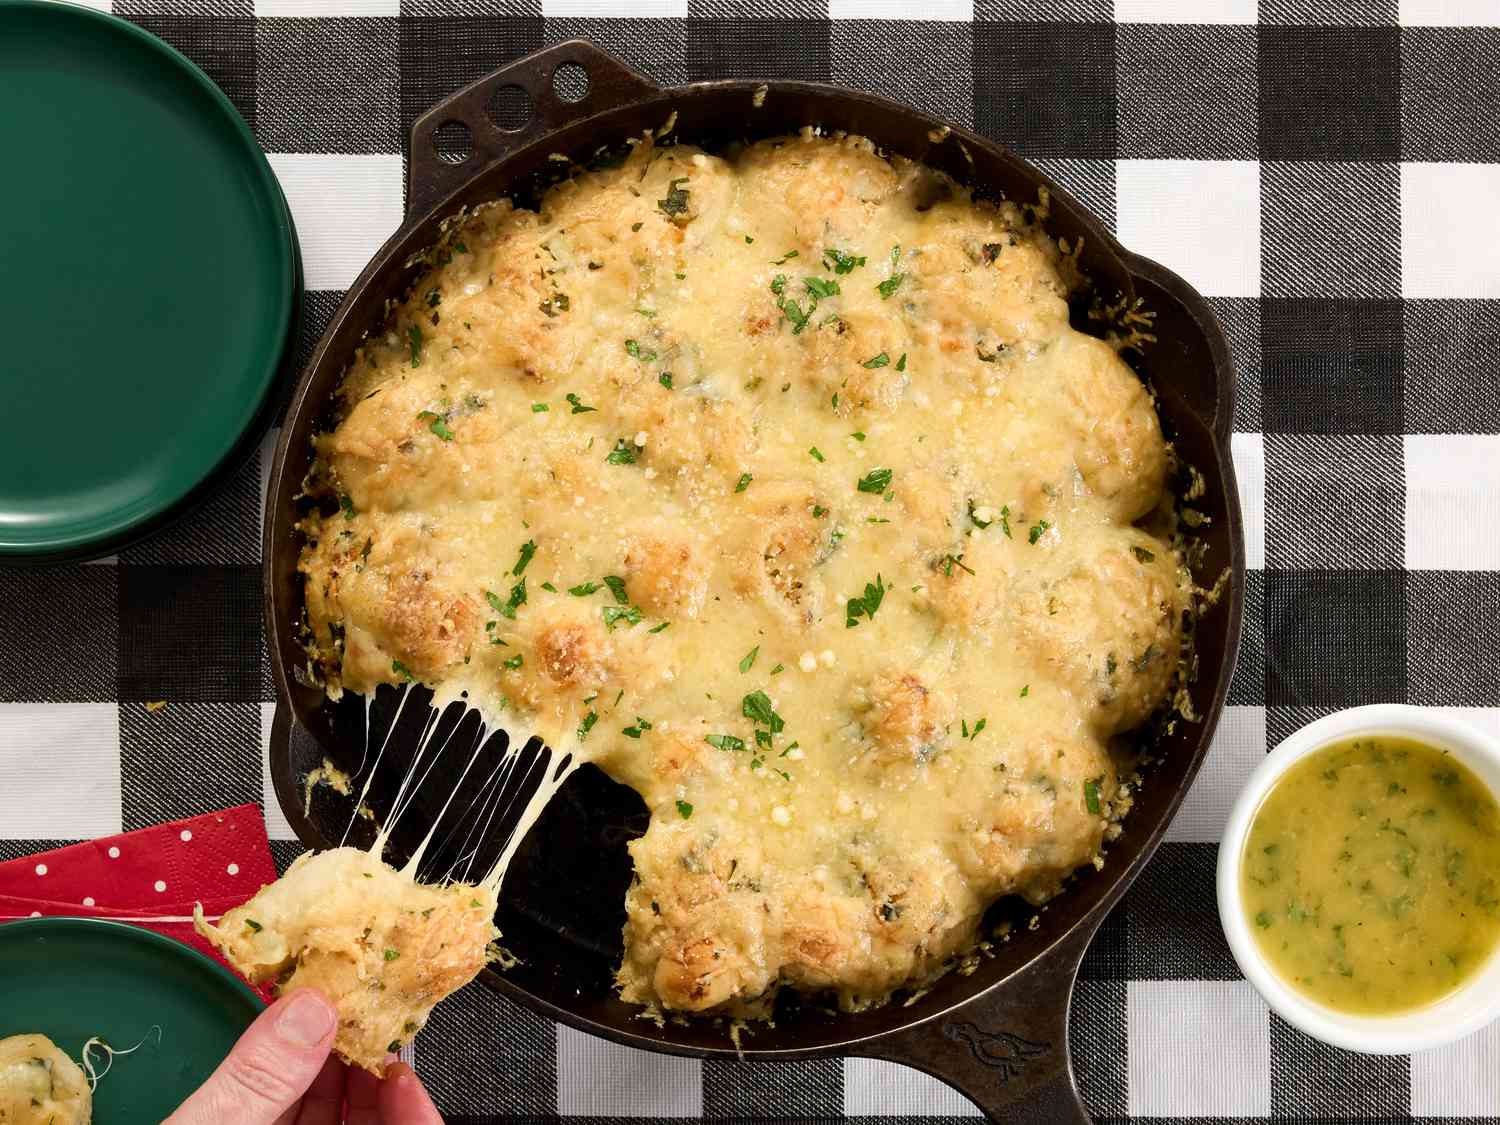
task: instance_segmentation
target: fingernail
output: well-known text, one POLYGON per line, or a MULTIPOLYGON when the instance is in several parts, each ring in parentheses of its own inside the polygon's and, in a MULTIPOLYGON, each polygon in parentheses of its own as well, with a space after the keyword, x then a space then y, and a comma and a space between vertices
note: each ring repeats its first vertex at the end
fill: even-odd
POLYGON ((328 1005, 317 996, 309 993, 299 993, 294 995, 277 1019, 276 1028, 278 1036, 286 1042, 301 1047, 310 1047, 319 1044, 333 1030, 335 1017, 328 1005))

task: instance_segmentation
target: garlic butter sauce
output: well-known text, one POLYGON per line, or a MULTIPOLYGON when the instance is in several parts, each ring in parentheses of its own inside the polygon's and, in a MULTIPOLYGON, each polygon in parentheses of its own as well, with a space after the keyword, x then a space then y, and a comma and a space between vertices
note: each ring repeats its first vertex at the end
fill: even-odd
POLYGON ((1242 898, 1251 933, 1276 974, 1314 1001, 1353 1015, 1390 1015, 1431 1004, 1463 985, 1493 954, 1500 939, 1500 808, 1486 786, 1467 768, 1441 749, 1403 737, 1363 737, 1331 744, 1292 766, 1266 795, 1250 828, 1241 865, 1242 898))

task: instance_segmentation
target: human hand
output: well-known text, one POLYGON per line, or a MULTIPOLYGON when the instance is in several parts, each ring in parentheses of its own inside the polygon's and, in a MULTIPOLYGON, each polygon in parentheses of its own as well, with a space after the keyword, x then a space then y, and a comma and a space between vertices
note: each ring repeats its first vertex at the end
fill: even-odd
POLYGON ((359 1068, 350 1068, 330 1054, 337 1023, 336 1012, 319 991, 302 988, 278 1000, 255 1020, 214 1073, 163 1125, 423 1125, 442 1125, 442 1120, 414 1072, 403 1063, 393 1063, 382 1080, 359 1068))

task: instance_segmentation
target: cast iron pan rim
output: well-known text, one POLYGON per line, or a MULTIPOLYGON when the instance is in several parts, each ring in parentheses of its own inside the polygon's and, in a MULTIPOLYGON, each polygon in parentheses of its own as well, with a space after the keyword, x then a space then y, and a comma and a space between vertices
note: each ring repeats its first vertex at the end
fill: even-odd
MULTIPOLYGON (((279 617, 271 559, 290 546, 275 542, 277 501, 284 489, 294 427, 291 422, 311 410, 315 417, 325 404, 308 402, 314 376, 326 368, 335 335, 355 313, 358 300, 401 250, 404 256, 421 247, 409 244, 416 230, 457 209, 457 198, 496 167, 546 143, 558 130, 584 130, 592 120, 635 105, 671 107, 671 102, 714 90, 753 92, 763 86, 778 96, 799 93, 857 102, 916 120, 1000 159, 1034 184, 1045 187, 1103 240, 1132 277, 1147 277, 1167 291, 1190 312, 1214 359, 1213 371, 1202 375, 1215 381, 1218 403, 1213 417, 1200 419, 1208 432, 1226 508, 1230 580, 1225 595, 1225 644, 1218 661, 1219 681, 1213 697, 1204 705, 1186 771, 1133 861, 1115 868, 1095 904, 1025 963, 946 1006, 889 1028, 811 1047, 758 1048, 750 1035, 744 1048, 691 1045, 657 1039, 588 1018, 533 993, 500 974, 486 970, 483 982, 508 998, 561 1023, 621 1044, 673 1055, 702 1058, 790 1059, 860 1053, 880 1041, 938 1021, 1025 977, 1035 975, 1062 956, 1080 932, 1089 936, 1154 854, 1200 766, 1227 697, 1242 628, 1244 553, 1242 522, 1228 440, 1233 414, 1234 378, 1224 338, 1208 303, 1170 270, 1124 249, 1090 212, 1042 172, 990 140, 874 94, 821 83, 725 79, 662 89, 644 80, 637 98, 604 106, 532 136, 496 158, 464 165, 464 174, 450 189, 436 193, 436 202, 413 206, 413 211, 352 284, 315 350, 298 386, 273 462, 264 531, 266 615, 277 693, 273 747, 286 743, 296 712, 282 654, 281 631, 293 626, 279 617)), ((314 849, 334 846, 303 813, 295 782, 283 769, 273 776, 278 799, 300 839, 314 849)), ((593 60, 602 54, 590 44, 571 40, 504 67, 507 73, 548 55, 568 62, 567 51, 585 50, 593 60)), ((446 121, 443 112, 462 90, 418 120, 412 142, 425 123, 446 121)), ((624 138, 612 135, 600 138, 605 145, 624 138)), ((467 90, 496 80, 493 74, 467 90)))
POLYGON ((303 263, 293 216, 279 181, 241 114, 217 84, 189 58, 157 36, 121 17, 75 3, 60 3, 55 0, 0 0, 0 9, 64 10, 68 16, 96 21, 126 35, 181 69, 215 104, 248 156, 248 163, 276 211, 276 222, 285 232, 286 265, 276 323, 284 326, 280 346, 269 365, 264 389, 239 434, 196 484, 162 509, 107 532, 64 546, 0 546, 0 567, 31 568, 99 559, 145 541, 195 511, 250 459, 297 384, 292 375, 302 321, 303 263))

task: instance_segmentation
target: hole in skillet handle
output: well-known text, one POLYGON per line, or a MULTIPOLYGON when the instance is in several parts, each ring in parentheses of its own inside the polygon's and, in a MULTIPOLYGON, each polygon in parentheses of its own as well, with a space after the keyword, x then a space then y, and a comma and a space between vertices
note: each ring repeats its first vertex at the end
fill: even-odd
POLYGON ((457 165, 465 163, 473 153, 473 135, 468 126, 461 122, 449 120, 437 128, 433 134, 433 150, 438 159, 448 164, 457 165))
POLYGON ((452 94, 419 117, 412 127, 408 152, 407 213, 409 220, 428 215, 484 169, 540 136, 590 115, 661 93, 661 89, 643 75, 584 40, 571 40, 528 55, 499 69, 452 94), (452 123, 467 128, 472 139, 472 155, 457 164, 445 158, 437 134, 452 123))

